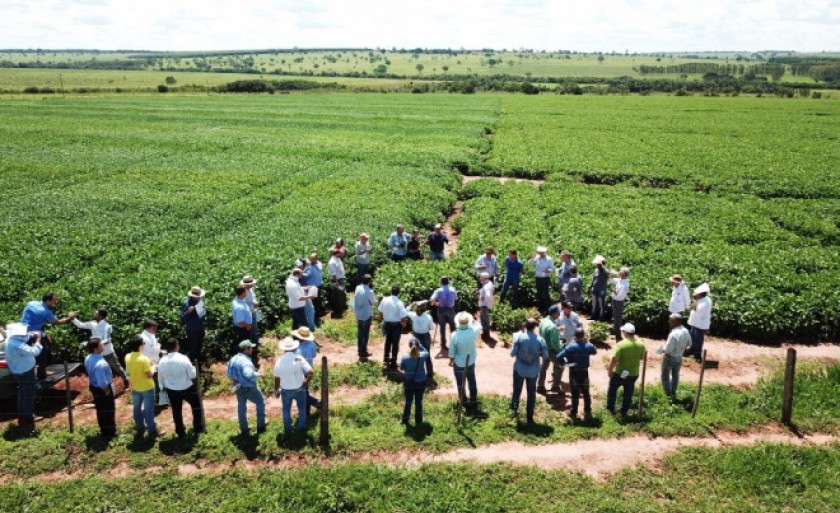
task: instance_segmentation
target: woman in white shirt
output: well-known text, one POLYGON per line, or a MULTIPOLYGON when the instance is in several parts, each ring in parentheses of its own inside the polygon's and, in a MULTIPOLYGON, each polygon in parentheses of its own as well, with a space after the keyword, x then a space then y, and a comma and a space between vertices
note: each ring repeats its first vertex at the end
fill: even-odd
MULTIPOLYGON (((414 336, 420 343, 425 351, 430 354, 432 340, 431 331, 434 325, 434 320, 428 312, 428 301, 420 301, 409 304, 407 316, 412 322, 412 332, 414 336)), ((426 359, 426 371, 429 376, 433 376, 433 365, 430 357, 426 359)))

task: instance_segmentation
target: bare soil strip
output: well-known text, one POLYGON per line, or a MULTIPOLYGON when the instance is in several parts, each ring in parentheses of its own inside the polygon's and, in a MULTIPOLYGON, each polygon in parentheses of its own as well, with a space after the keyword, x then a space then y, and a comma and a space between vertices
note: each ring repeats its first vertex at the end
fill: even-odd
POLYGON ((477 175, 462 175, 462 183, 466 184, 478 180, 485 179, 496 180, 503 184, 509 181, 515 182, 516 183, 529 182, 538 187, 545 183, 545 180, 535 179, 529 179, 513 177, 485 176, 477 175))

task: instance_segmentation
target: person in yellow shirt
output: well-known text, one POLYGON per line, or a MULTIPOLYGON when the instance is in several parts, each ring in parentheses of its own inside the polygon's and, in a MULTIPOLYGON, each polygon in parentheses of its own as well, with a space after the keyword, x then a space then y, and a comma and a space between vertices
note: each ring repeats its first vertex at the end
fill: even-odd
POLYGON ((130 352, 125 358, 126 372, 131 383, 132 391, 133 414, 137 436, 143 436, 146 430, 151 437, 156 437, 158 433, 155 422, 155 411, 154 404, 155 400, 154 369, 150 359, 142 354, 145 342, 141 336, 135 336, 128 344, 130 352))

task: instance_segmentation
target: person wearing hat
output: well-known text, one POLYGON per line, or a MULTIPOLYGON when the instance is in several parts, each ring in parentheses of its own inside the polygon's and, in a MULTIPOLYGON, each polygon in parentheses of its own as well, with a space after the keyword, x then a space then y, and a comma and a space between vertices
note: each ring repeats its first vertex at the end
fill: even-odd
POLYGON ((568 281, 563 285, 562 292, 566 302, 569 302, 575 312, 579 312, 582 302, 583 278, 579 275, 577 265, 571 265, 569 269, 570 276, 568 281))
POLYGON ((591 320, 602 321, 606 319, 606 311, 605 306, 606 296, 610 274, 610 270, 605 267, 605 260, 603 256, 597 255, 592 262, 594 266, 594 273, 588 289, 592 299, 592 307, 591 320))
POLYGON ((684 352, 692 345, 691 335, 683 325, 683 318, 681 314, 677 313, 672 313, 669 317, 669 322, 670 332, 664 345, 657 350, 656 353, 662 355, 661 374, 661 378, 663 389, 666 395, 673 400, 676 396, 676 394, 684 352))
POLYGON ((187 347, 185 352, 192 361, 200 362, 205 338, 205 329, 206 307, 203 299, 205 296, 205 291, 197 286, 193 286, 190 290, 186 299, 182 301, 180 319, 185 325, 187 337, 187 347))
POLYGON ((292 319, 292 328, 296 329, 302 326, 308 326, 305 309, 306 305, 306 301, 311 299, 315 296, 308 295, 300 283, 302 276, 302 270, 295 268, 285 282, 285 288, 288 299, 288 306, 292 319))
MULTIPOLYGON (((323 286, 323 265, 319 260, 318 252, 314 252, 309 255, 309 262, 303 271, 302 277, 307 286, 316 287, 315 291, 323 286)), ((316 294, 312 300, 315 308, 316 317, 320 317, 324 314, 320 296, 316 294)))
POLYGON ((180 353, 180 346, 178 340, 170 337, 166 342, 167 353, 161 360, 158 366, 158 372, 160 388, 167 393, 171 407, 176 433, 179 438, 183 438, 187 434, 183 419, 182 409, 184 401, 188 403, 191 409, 193 422, 193 430, 195 434, 204 433, 204 417, 201 400, 198 395, 197 388, 194 382, 197 374, 196 368, 187 356, 180 353))
POLYGON ((103 348, 101 356, 110 366, 112 374, 119 376, 127 389, 128 380, 124 370, 120 364, 113 347, 111 338, 112 334, 112 327, 107 321, 108 312, 104 309, 100 308, 93 311, 93 320, 88 322, 82 322, 77 318, 73 318, 72 322, 77 328, 91 331, 91 339, 97 339, 101 341, 103 348))
POLYGON ((640 363, 646 350, 644 344, 635 337, 635 328, 633 324, 627 323, 621 327, 623 338, 615 347, 613 356, 608 366, 608 372, 610 376, 607 395, 607 410, 614 414, 618 388, 623 387, 623 397, 620 411, 622 416, 626 415, 631 405, 634 392, 634 387, 639 375, 640 363))
POLYGON ((477 355, 476 343, 477 335, 481 330, 481 324, 475 320, 473 316, 467 312, 460 312, 456 317, 458 328, 453 334, 451 340, 451 346, 449 352, 450 364, 454 369, 454 374, 459 395, 462 400, 467 399, 463 397, 465 377, 468 383, 469 393, 469 402, 475 404, 477 397, 477 388, 475 372, 475 366, 477 355))
POLYGON ((480 288, 478 292, 478 304, 482 330, 482 338, 489 338, 491 333, 490 313, 494 305, 494 301, 495 287, 489 273, 483 272, 480 276, 480 288))
MULTIPOLYGON (((584 327, 577 313, 573 311, 571 304, 568 302, 561 303, 561 313, 554 321, 558 328, 561 348, 571 341, 577 328, 584 327)), ((564 368, 558 361, 558 369, 556 379, 556 383, 558 387, 562 380, 564 368)))
POLYGON ((357 285, 362 284, 364 276, 371 273, 370 258, 372 251, 372 247, 369 241, 369 235, 366 233, 361 233, 357 241, 354 246, 355 256, 356 275, 357 285))
POLYGON ((401 423, 408 426, 412 403, 415 405, 415 428, 423 425, 423 396, 426 389, 430 373, 428 372, 430 357, 428 352, 424 348, 421 341, 415 337, 409 341, 409 353, 402 356, 399 367, 404 374, 404 388, 405 400, 401 423))
POLYGON ((298 282, 303 289, 306 299, 304 305, 304 312, 306 320, 306 324, 313 332, 316 328, 316 312, 314 304, 314 300, 318 297, 319 291, 318 287, 308 285, 306 281, 305 270, 309 263, 304 259, 299 259, 296 263, 296 268, 302 272, 298 278, 298 282))
POLYGON ((479 256, 475 264, 475 268, 478 274, 479 280, 480 281, 481 274, 485 273, 492 279, 499 275, 499 268, 494 249, 492 246, 486 246, 485 253, 479 256))
POLYGON ((308 384, 313 375, 313 371, 306 359, 295 353, 299 346, 298 341, 287 337, 280 344, 280 350, 284 353, 282 357, 277 359, 274 371, 274 384, 277 395, 281 398, 284 428, 286 432, 290 432, 292 428, 291 405, 295 402, 298 412, 297 430, 306 430, 308 408, 307 404, 308 384))
POLYGON ((668 308, 669 313, 682 315, 691 308, 691 298, 687 287, 685 284, 681 275, 673 275, 670 280, 672 286, 671 297, 668 308))
POLYGON ((614 335, 617 341, 621 339, 621 332, 620 328, 623 320, 623 315, 630 287, 629 280, 629 268, 623 266, 619 272, 618 277, 612 280, 611 304, 613 317, 614 335))
POLYGON ((407 258, 413 260, 422 260, 423 256, 421 249, 423 241, 421 239, 420 233, 418 228, 413 228, 410 238, 407 244, 407 258))
POLYGON ((571 392, 571 404, 570 417, 574 422, 577 418, 579 399, 583 395, 585 419, 591 418, 591 398, 590 394, 588 369, 590 365, 590 357, 597 353, 596 347, 586 339, 583 326, 578 326, 574 332, 574 339, 565 345, 563 349, 557 356, 558 362, 569 367, 569 380, 571 392))
MULTIPOLYGON (((233 325, 235 333, 236 339, 240 341, 247 339, 252 341, 253 315, 250 307, 246 301, 247 288, 240 284, 234 288, 235 297, 231 304, 232 312, 233 325)), ((303 309, 301 303, 301 314, 303 309)))
POLYGON ((513 370, 513 391, 510 408, 511 416, 518 416, 519 403, 524 381, 527 395, 526 406, 527 424, 534 424, 534 413, 536 398, 536 386, 537 378, 541 373, 541 369, 545 367, 544 362, 548 362, 548 352, 545 340, 535 332, 540 323, 535 318, 529 318, 525 324, 525 331, 515 334, 510 355, 515 358, 513 370))
POLYGON ((529 261, 529 264, 535 267, 535 271, 537 295, 537 305, 540 313, 546 314, 548 309, 551 305, 550 290, 550 284, 551 276, 555 269, 553 258, 547 256, 547 248, 543 246, 538 246, 536 253, 529 261))
POLYGON ((265 409, 265 399, 258 386, 259 375, 253 363, 253 353, 257 346, 246 338, 239 345, 240 352, 233 356, 227 364, 226 375, 232 380, 237 401, 238 424, 242 435, 249 435, 249 428, 247 414, 247 402, 251 401, 256 405, 257 427, 257 432, 261 433, 266 430, 265 409))
MULTIPOLYGON (((434 321, 428 311, 428 307, 429 301, 411 302, 408 308, 407 315, 412 324, 412 332, 414 336, 420 343, 423 349, 428 353, 431 351, 432 336, 431 331, 434 325, 434 321)), ((433 366, 431 358, 427 358, 426 362, 427 372, 431 376, 433 373, 433 366)))
POLYGON ((571 277, 571 267, 576 265, 572 258, 572 254, 566 250, 560 252, 561 265, 557 268, 558 288, 560 292, 560 301, 565 301, 566 299, 563 291, 566 284, 571 277))
POLYGON ((247 304, 252 314, 252 323, 250 339, 254 344, 259 345, 260 341, 259 321, 261 320, 260 306, 255 295, 255 288, 257 281, 253 276, 247 275, 242 278, 240 283, 246 290, 244 300, 247 304))
POLYGON ((372 276, 369 274, 365 274, 362 279, 362 283, 356 287, 353 302, 353 308, 357 323, 357 348, 359 360, 366 359, 373 355, 368 350, 368 345, 373 315, 373 309, 377 303, 377 299, 372 287, 372 276))
POLYGON ((500 297, 500 303, 509 297, 509 301, 511 305, 515 305, 518 296, 519 286, 524 265, 518 258, 518 254, 517 250, 510 250, 508 255, 504 260, 505 274, 500 297))
POLYGON ((428 245, 430 252, 430 260, 445 260, 445 246, 449 244, 449 240, 446 234, 442 232, 442 224, 436 224, 433 231, 428 236, 425 243, 428 245))
POLYGON ((456 330, 455 317, 455 307, 457 299, 457 291, 450 286, 450 282, 448 276, 443 276, 440 280, 441 286, 434 291, 430 299, 430 303, 437 308, 437 317, 440 329, 441 347, 447 350, 446 328, 448 327, 453 334, 456 330))
POLYGON ((692 343, 691 347, 687 354, 698 360, 702 359, 704 340, 705 335, 710 328, 712 309, 712 301, 709 296, 710 288, 708 283, 703 283, 694 290, 694 301, 691 306, 691 312, 688 321, 692 343))
MULTIPOLYGON (((310 367, 314 368, 315 364, 314 360, 318 353, 319 347, 315 341, 314 334, 310 331, 308 327, 303 326, 293 331, 291 335, 294 340, 298 341, 299 345, 295 353, 304 358, 310 367)), ((321 404, 319 399, 310 394, 307 385, 307 399, 306 403, 308 408, 312 407, 319 408, 321 404)), ((307 415, 311 411, 307 408, 307 415)))
POLYGON ((89 378, 89 389, 93 397, 98 426, 103 437, 112 437, 116 435, 116 428, 114 390, 112 386, 113 373, 109 364, 102 356, 104 347, 100 339, 92 337, 86 345, 88 355, 83 363, 89 378))
POLYGON ((331 281, 330 296, 330 305, 332 318, 337 319, 342 318, 347 306, 346 291, 346 276, 343 262, 339 255, 335 249, 331 249, 328 267, 331 281))
POLYGON ((334 253, 337 257, 343 261, 346 255, 346 248, 344 243, 343 238, 336 238, 333 245, 329 249, 329 251, 334 253))
POLYGON ((550 306, 548 310, 548 316, 543 319, 539 325, 540 335, 547 345, 547 358, 543 359, 539 374, 536 391, 543 394, 546 394, 546 378, 549 365, 553 365, 552 374, 552 392, 559 392, 561 375, 556 356, 563 347, 557 324, 556 324, 561 314, 561 310, 559 306, 555 304, 550 306))
POLYGON ((387 297, 383 297, 378 307, 379 312, 383 315, 383 329, 385 337, 385 343, 383 360, 383 364, 388 367, 396 368, 400 339, 407 314, 403 302, 398 298, 401 291, 399 285, 393 285, 391 289, 391 295, 387 297))
POLYGON ((37 367, 36 374, 37 379, 41 380, 47 378, 46 370, 52 360, 52 338, 42 331, 45 325, 63 325, 69 322, 77 316, 77 312, 70 312, 65 318, 57 319, 53 312, 57 307, 58 298, 54 293, 48 292, 43 295, 41 301, 31 301, 27 303, 22 312, 20 322, 28 327, 29 333, 41 333, 40 341, 42 348, 41 352, 36 356, 37 367))
POLYGON ((131 394, 136 436, 142 436, 147 430, 151 437, 156 437, 158 433, 155 420, 156 386, 155 377, 157 360, 153 363, 145 353, 146 339, 140 334, 131 339, 128 345, 129 353, 125 358, 126 369, 131 385, 132 390, 131 394))
POLYGON ((20 323, 8 324, 6 331, 5 354, 6 363, 17 385, 17 405, 18 427, 30 429, 34 427, 34 415, 36 382, 36 359, 43 349, 41 342, 42 334, 38 332, 30 334, 27 325, 20 323))
POLYGON ((391 251, 391 260, 397 262, 404 260, 407 254, 407 247, 410 237, 405 231, 403 225, 397 225, 395 231, 389 237, 386 244, 391 251))

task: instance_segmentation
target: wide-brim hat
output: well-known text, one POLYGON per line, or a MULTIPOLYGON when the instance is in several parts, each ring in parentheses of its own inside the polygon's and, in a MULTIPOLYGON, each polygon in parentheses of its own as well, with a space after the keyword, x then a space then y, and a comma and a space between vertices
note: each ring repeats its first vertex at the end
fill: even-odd
POLYGON ((292 332, 293 336, 300 340, 306 340, 310 341, 315 339, 314 335, 311 330, 307 327, 302 326, 292 332))
POLYGON ((245 275, 240 282, 241 287, 242 286, 246 286, 255 285, 257 284, 257 280, 252 276, 248 275, 245 275))
POLYGON ((286 352, 290 352, 296 350, 299 346, 299 342, 290 337, 286 337, 281 341, 280 345, 280 349, 286 352))
POLYGON ((537 253, 542 254, 547 253, 547 248, 544 246, 537 246, 536 251, 537 253))
POLYGON ((620 327, 620 331, 630 334, 635 334, 636 330, 635 326, 631 323, 627 323, 620 327))
POLYGON ((206 292, 204 290, 197 286, 193 286, 190 290, 189 292, 189 296, 193 298, 200 299, 204 297, 206 292))
POLYGON ((675 274, 671 276, 670 279, 673 283, 675 281, 678 282, 683 282, 683 280, 682 276, 678 274, 675 274))
POLYGON ((28 325, 19 322, 17 323, 11 323, 6 326, 6 336, 9 338, 15 336, 23 336, 27 335, 28 331, 28 325))
POLYGON ((703 294, 703 293, 708 294, 710 293, 710 288, 708 283, 703 283, 695 289, 693 293, 694 295, 703 294))
POLYGON ((456 322, 460 325, 469 325, 473 321, 473 317, 470 313, 466 312, 461 312, 456 315, 456 322))
POLYGON ((604 257, 600 255, 596 255, 592 262, 595 265, 599 264, 603 264, 605 262, 605 258, 604 257))

